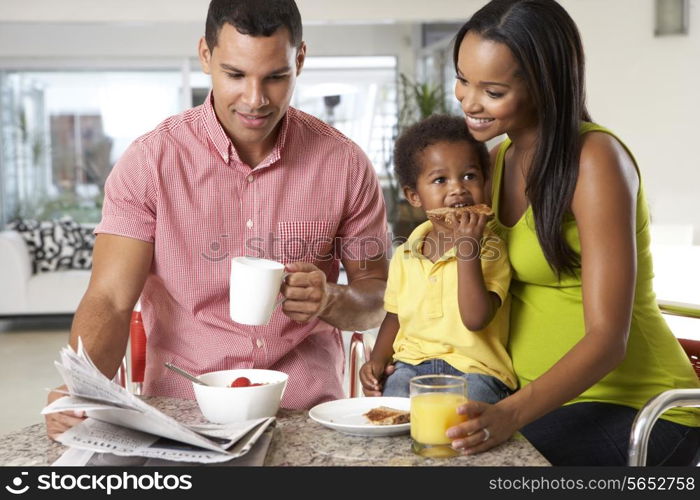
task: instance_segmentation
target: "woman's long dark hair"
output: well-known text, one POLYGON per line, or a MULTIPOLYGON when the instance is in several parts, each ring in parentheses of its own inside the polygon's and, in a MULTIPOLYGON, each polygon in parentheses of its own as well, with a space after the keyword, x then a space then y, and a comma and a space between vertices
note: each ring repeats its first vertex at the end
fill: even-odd
POLYGON ((548 263, 560 276, 562 272, 573 273, 580 265, 579 255, 564 240, 562 224, 571 204, 578 176, 581 142, 579 130, 582 121, 591 121, 585 104, 584 55, 578 28, 568 14, 555 0, 492 0, 465 23, 456 36, 454 48, 454 63, 456 69, 461 42, 469 31, 479 34, 482 38, 504 44, 510 49, 521 70, 538 116, 538 139, 532 166, 526 180, 526 195, 533 209, 536 233, 548 263))

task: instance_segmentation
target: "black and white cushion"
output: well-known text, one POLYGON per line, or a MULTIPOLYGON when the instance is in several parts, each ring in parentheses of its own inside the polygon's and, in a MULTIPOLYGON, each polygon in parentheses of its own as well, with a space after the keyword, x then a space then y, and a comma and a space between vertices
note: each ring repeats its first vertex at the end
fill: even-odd
POLYGON ((60 219, 48 221, 40 221, 29 219, 20 219, 9 223, 8 228, 20 233, 28 247, 32 258, 33 273, 47 272, 70 269, 90 269, 92 265, 92 251, 94 244, 94 237, 90 228, 82 226, 69 217, 64 217, 60 219))

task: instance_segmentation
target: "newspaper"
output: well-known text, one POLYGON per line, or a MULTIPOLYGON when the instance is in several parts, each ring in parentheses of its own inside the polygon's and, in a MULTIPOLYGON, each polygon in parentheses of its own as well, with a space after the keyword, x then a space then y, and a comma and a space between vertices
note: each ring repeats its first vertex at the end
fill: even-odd
POLYGON ((231 467, 248 466, 263 466, 273 433, 273 427, 269 426, 255 442, 251 449, 245 455, 234 458, 222 463, 203 464, 194 462, 182 462, 136 456, 120 456, 109 453, 104 453, 70 447, 55 461, 51 465, 56 467, 71 466, 104 466, 117 467, 134 466, 157 467, 180 466, 223 466, 231 467))
POLYGON ((60 351, 60 362, 54 363, 68 388, 66 397, 59 398, 42 410, 42 414, 66 411, 85 411, 88 418, 59 436, 58 441, 67 446, 95 452, 109 453, 120 456, 136 456, 169 461, 205 463, 220 463, 245 455, 276 418, 272 417, 227 424, 186 425, 168 416, 109 379, 94 366, 79 338, 77 354, 69 345, 60 351))

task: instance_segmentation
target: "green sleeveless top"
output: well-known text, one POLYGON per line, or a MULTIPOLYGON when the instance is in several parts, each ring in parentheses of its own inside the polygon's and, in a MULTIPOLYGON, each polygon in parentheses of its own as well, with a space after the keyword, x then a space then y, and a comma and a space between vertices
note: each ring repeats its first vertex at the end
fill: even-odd
MULTIPOLYGON (((585 331, 580 273, 562 274, 561 281, 547 263, 536 234, 531 205, 513 227, 504 226, 498 219, 505 154, 512 141, 507 140, 500 146, 494 167, 493 184, 493 209, 496 215, 490 226, 505 241, 513 270, 511 289, 512 298, 509 349, 521 387, 536 379, 567 353, 583 336, 585 331)), ((636 215, 637 277, 631 324, 625 359, 617 368, 568 404, 579 402, 602 402, 618 404, 638 409, 654 396, 668 389, 700 387, 700 383, 679 343, 673 335, 660 313, 652 287, 653 270, 650 249, 649 213, 640 179, 636 215)), ((700 426, 700 408, 678 408, 667 412, 661 417, 688 426, 700 426)), ((569 245, 580 254, 581 249, 577 224, 570 212, 563 222, 563 234, 569 245)), ((608 130, 592 123, 584 123, 581 127, 581 134, 594 131, 604 132, 618 138, 608 130)))

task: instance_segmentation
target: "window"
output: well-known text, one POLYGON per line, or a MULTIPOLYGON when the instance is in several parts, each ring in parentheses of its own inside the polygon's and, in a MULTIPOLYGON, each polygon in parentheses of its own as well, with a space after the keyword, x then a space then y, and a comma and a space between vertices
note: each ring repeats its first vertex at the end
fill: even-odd
POLYGON ((357 57, 325 57, 307 58, 304 69, 298 81, 292 105, 332 125, 359 145, 367 155, 381 177, 390 163, 397 122, 397 88, 396 58, 383 56, 365 57, 357 57))
MULTIPOLYGON (((367 154, 379 175, 383 175, 391 158, 390 151, 392 147, 397 123, 396 58, 383 56, 347 56, 343 57, 308 57, 297 83, 291 105, 332 125, 359 145, 367 154)), ((193 106, 201 104, 210 90, 210 77, 197 70, 189 72, 193 106)), ((193 69, 200 64, 196 61, 190 61, 193 69)))
POLYGON ((20 216, 47 219, 69 215, 81 222, 96 222, 100 219, 104 182, 113 165, 135 138, 151 129, 166 117, 181 111, 181 77, 178 71, 26 71, 22 72, 6 72, 0 75, 0 122, 2 126, 2 213, 4 222, 20 216))
MULTIPOLYGON (((96 223, 100 219, 105 179, 113 166, 133 140, 152 129, 164 119, 204 100, 210 88, 210 78, 198 69, 198 62, 185 60, 180 68, 144 70, 0 70, 0 225, 18 217, 49 219, 69 215, 79 222, 96 223)), ((357 143, 367 154, 381 176, 390 160, 397 117, 396 88, 396 59, 392 57, 308 57, 291 104, 330 123, 357 143)))

